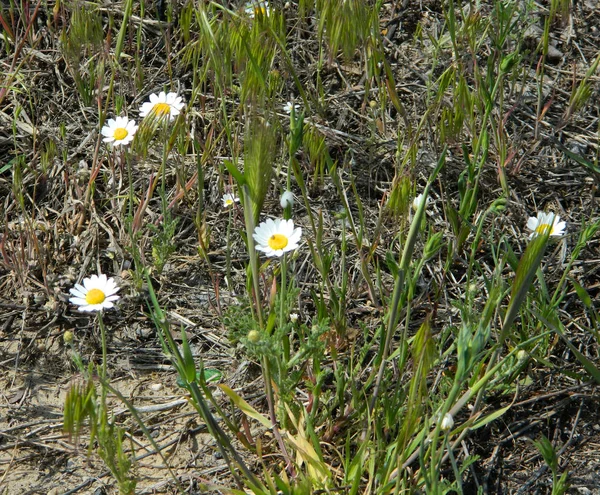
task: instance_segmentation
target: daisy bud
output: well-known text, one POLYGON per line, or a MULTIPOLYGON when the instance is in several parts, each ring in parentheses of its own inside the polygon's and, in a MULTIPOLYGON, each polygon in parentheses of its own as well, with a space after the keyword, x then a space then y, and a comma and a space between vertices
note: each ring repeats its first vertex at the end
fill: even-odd
POLYGON ((293 207, 294 201, 294 196, 292 192, 288 190, 286 190, 282 195, 280 199, 280 204, 282 208, 291 207, 289 208, 293 207))
POLYGON ((446 413, 443 418, 440 426, 442 430, 446 432, 452 429, 454 425, 454 421, 452 416, 450 413, 446 413))

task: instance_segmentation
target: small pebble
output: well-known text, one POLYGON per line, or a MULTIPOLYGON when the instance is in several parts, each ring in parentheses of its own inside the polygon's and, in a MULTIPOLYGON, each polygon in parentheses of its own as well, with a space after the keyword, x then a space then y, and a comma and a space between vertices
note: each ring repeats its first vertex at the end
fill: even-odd
POLYGON ((549 44, 548 49, 547 58, 548 62, 556 64, 562 60, 563 56, 562 52, 555 47, 549 44))

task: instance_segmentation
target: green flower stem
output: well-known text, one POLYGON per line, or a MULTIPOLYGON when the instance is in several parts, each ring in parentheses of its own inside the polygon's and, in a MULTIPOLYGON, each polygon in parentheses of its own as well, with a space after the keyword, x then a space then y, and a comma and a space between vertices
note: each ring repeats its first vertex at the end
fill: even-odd
MULTIPOLYGON (((279 325, 281 329, 285 324, 285 316, 284 311, 285 307, 285 303, 287 295, 287 279, 286 281, 287 265, 286 254, 284 253, 281 258, 281 279, 280 304, 279 325)), ((289 335, 286 333, 283 337, 283 346, 285 363, 288 363, 290 359, 290 344, 289 335)))
POLYGON ((100 328, 101 334, 102 357, 101 370, 101 377, 106 381, 107 373, 107 354, 106 337, 106 333, 104 324, 103 320, 102 311, 98 311, 98 323, 100 328))
MULTIPOLYGON (((374 385, 373 392, 369 406, 369 412, 372 413, 376 405, 385 367, 390 351, 391 342, 399 320, 401 296, 403 295, 405 287, 405 278, 409 270, 413 252, 420 229, 421 222, 424 217, 428 194, 432 184, 441 169, 444 165, 447 148, 444 148, 440 156, 436 168, 432 174, 423 192, 423 199, 412 221, 403 251, 391 301, 387 325, 381 333, 383 346, 380 360, 377 364, 379 365, 376 381, 374 385)), ((405 338, 400 346, 404 347, 406 344, 405 338)))
POLYGON ((229 208, 229 215, 226 234, 226 243, 227 247, 226 252, 226 279, 229 290, 233 289, 233 283, 231 277, 231 246, 230 244, 231 228, 233 216, 233 211, 236 205, 232 205, 229 208))
POLYGON ((259 270, 253 235, 255 225, 251 206, 250 194, 248 186, 245 183, 242 188, 243 198, 243 208, 246 227, 249 258, 253 281, 255 301, 256 311, 260 328, 263 329, 263 322, 262 309, 260 295, 259 274, 259 270))
POLYGON ((286 461, 286 466, 294 476, 294 470, 292 461, 279 430, 276 417, 274 403, 274 395, 271 383, 271 378, 269 362, 267 356, 263 354, 262 362, 263 378, 264 376, 269 415, 273 429, 273 433, 278 443, 282 453, 286 461))

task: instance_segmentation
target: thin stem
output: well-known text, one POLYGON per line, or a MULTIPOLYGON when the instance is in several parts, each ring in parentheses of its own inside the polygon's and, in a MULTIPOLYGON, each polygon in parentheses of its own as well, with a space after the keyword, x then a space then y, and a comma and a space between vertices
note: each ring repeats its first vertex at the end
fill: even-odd
MULTIPOLYGON (((280 301, 279 327, 283 328, 285 321, 285 316, 284 312, 287 293, 287 280, 286 282, 287 265, 286 254, 284 253, 281 258, 281 280, 280 301)), ((284 355, 285 363, 288 363, 290 358, 290 346, 289 335, 286 333, 283 337, 283 343, 284 355)))
POLYGON ((104 380, 106 380, 107 374, 107 355, 106 336, 105 327, 103 321, 102 313, 101 310, 98 314, 98 321, 101 333, 102 358, 101 369, 101 375, 104 380))
POLYGON ((270 367, 267 356, 263 356, 262 363, 262 367, 265 384, 270 420, 273 428, 273 433, 278 443, 284 457, 286 461, 287 467, 294 476, 294 470, 291 458, 288 453, 278 427, 274 404, 274 395, 271 383, 270 367))
POLYGON ((242 188, 243 196, 243 208, 246 227, 249 258, 253 281, 256 310, 260 328, 263 328, 263 322, 261 301, 260 296, 259 271, 253 235, 254 231, 254 220, 251 206, 250 195, 247 184, 244 184, 242 188))

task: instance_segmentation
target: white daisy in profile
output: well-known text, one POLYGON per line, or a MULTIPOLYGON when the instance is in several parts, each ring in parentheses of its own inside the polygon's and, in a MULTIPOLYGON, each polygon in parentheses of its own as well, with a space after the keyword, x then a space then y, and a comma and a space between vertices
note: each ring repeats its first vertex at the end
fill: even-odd
POLYGON ((299 319, 299 315, 296 313, 290 313, 289 317, 291 322, 294 323, 296 323, 298 320, 299 319))
POLYGON ((264 0, 255 0, 246 3, 245 8, 245 12, 252 20, 255 16, 259 15, 268 16, 269 14, 269 5, 268 1, 264 0))
POLYGON ((550 236, 562 236, 566 227, 566 222, 560 220, 560 216, 553 213, 538 212, 536 217, 529 217, 526 225, 528 229, 532 231, 529 237, 530 239, 538 235, 542 235, 548 232, 550 236))
POLYGON ((233 204, 240 201, 239 197, 235 196, 234 194, 226 193, 222 196, 223 207, 226 208, 235 205, 233 204))
POLYGON ((277 220, 267 219, 254 229, 253 237, 257 244, 256 249, 263 252, 270 257, 276 256, 280 257, 286 252, 291 251, 297 248, 302 234, 302 228, 294 228, 293 220, 275 219, 277 220))
POLYGON ((150 101, 144 103, 140 108, 140 117, 145 117, 149 115, 159 119, 167 118, 172 121, 180 114, 185 104, 184 105, 183 98, 172 92, 166 93, 162 91, 157 95, 154 93, 149 96, 150 101))
POLYGON ((90 277, 83 279, 82 284, 75 284, 75 287, 70 289, 70 293, 75 297, 70 298, 70 302, 78 306, 80 311, 89 312, 101 311, 103 309, 109 309, 114 307, 114 302, 120 298, 116 294, 120 289, 115 283, 113 278, 109 278, 104 274, 94 275, 90 277))
POLYGON ((291 114, 292 110, 292 108, 296 114, 300 109, 300 105, 296 104, 292 104, 294 103, 288 101, 283 107, 282 106, 284 112, 288 114, 291 114))
MULTIPOLYGON (((423 193, 421 193, 414 198, 412 203, 412 207, 414 211, 417 211, 424 199, 424 197, 423 193)), ((428 196, 426 201, 425 206, 430 203, 430 199, 428 196)))
POLYGON ((101 128, 101 133, 104 137, 103 142, 110 143, 114 146, 127 145, 132 141, 138 128, 134 120, 130 120, 126 117, 117 117, 114 119, 109 119, 106 124, 101 128))

